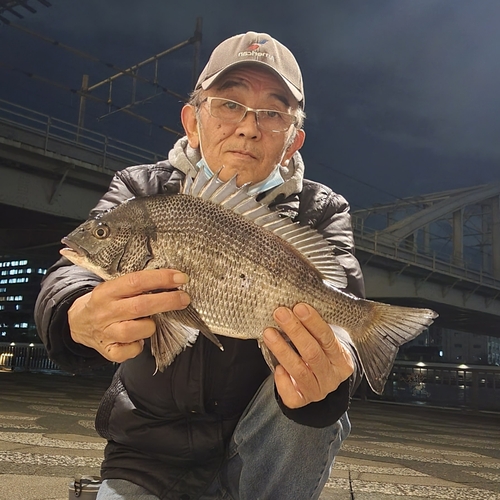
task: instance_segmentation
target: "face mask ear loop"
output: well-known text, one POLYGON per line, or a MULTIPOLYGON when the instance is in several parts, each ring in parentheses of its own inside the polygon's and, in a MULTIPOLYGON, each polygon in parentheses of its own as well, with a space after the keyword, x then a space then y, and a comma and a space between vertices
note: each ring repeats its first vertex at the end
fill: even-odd
POLYGON ((199 139, 199 146, 201 158, 202 159, 204 160, 204 156, 203 152, 202 143, 201 130, 199 116, 198 111, 197 114, 197 131, 199 139))
MULTIPOLYGON (((286 143, 282 154, 279 163, 280 166, 287 166, 283 164, 283 159, 288 150, 292 145, 295 139, 296 133, 297 133, 297 129, 295 129, 286 143)), ((287 163, 287 165, 289 161, 288 159, 287 163)))

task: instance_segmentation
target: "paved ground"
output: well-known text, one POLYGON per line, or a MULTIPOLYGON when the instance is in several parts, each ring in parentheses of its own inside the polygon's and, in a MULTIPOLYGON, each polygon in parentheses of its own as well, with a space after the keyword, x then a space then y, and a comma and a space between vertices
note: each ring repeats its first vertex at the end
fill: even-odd
MULTIPOLYGON (((351 412, 353 432, 344 445, 321 500, 436 500, 500 500, 500 414, 472 414, 459 411, 354 401, 351 412)), ((104 443, 93 430, 93 418, 99 399, 107 384, 105 379, 88 378, 53 375, 0 372, 0 500, 68 500, 68 484, 76 474, 98 475, 104 443)))

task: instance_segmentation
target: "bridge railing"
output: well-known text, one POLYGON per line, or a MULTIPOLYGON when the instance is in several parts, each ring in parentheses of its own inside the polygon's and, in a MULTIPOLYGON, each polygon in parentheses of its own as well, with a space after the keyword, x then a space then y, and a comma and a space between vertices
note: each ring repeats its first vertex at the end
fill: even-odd
POLYGON ((44 346, 40 344, 28 344, 0 343, 0 369, 6 369, 22 371, 61 371, 59 367, 48 358, 47 353, 44 346))
POLYGON ((465 261, 460 265, 453 264, 451 256, 445 255, 437 255, 435 251, 431 254, 420 252, 415 248, 405 248, 401 246, 401 240, 392 239, 385 234, 382 238, 377 231, 364 226, 362 218, 352 217, 353 228, 356 244, 356 248, 370 252, 376 255, 383 256, 409 264, 415 265, 433 272, 441 272, 458 279, 462 279, 474 282, 480 285, 485 285, 500 290, 500 280, 496 279, 488 273, 486 273, 474 263, 465 261))
POLYGON ((157 162, 159 155, 153 152, 131 144, 85 128, 81 128, 76 125, 7 101, 0 98, 0 122, 33 133, 43 141, 37 140, 36 146, 42 145, 44 152, 51 151, 51 139, 98 154, 103 158, 101 166, 105 167, 107 158, 123 161, 128 164, 136 164, 148 161, 157 162))
MULTIPOLYGON (((378 396, 369 391, 368 399, 379 399, 404 403, 416 403, 441 406, 460 407, 478 410, 500 411, 500 367, 490 366, 421 362, 397 360, 394 365, 387 382, 382 396, 378 396)), ((365 392, 361 397, 367 397, 365 392)))
MULTIPOLYGON (((48 358, 46 349, 43 344, 11 343, 4 343, 0 342, 0 370, 5 370, 29 372, 63 372, 60 367, 48 358)), ((101 369, 93 370, 97 372, 106 371, 114 371, 114 366, 110 363, 101 369)))
MULTIPOLYGON (((405 403, 422 403, 441 406, 460 407, 483 410, 500 411, 500 367, 492 366, 470 366, 454 364, 421 362, 397 360, 392 368, 382 396, 377 396, 362 385, 356 394, 362 398, 377 399, 405 403)), ((61 372, 60 368, 48 359, 45 347, 40 344, 20 344, 0 343, 0 370, 6 370, 30 372, 61 372)), ((94 372, 113 372, 117 365, 110 365, 94 372)))

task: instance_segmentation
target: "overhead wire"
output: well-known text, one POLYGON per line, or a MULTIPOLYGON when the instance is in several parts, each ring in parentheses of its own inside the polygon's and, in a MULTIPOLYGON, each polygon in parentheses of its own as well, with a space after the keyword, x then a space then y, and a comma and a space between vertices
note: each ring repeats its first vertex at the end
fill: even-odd
POLYGON ((164 125, 158 123, 148 118, 133 112, 126 107, 117 105, 112 102, 84 92, 80 89, 73 88, 59 82, 54 81, 40 75, 22 69, 0 61, 0 67, 11 71, 19 73, 29 78, 57 87, 61 89, 97 102, 105 104, 114 109, 125 113, 139 120, 171 133, 179 137, 184 136, 181 132, 164 125))

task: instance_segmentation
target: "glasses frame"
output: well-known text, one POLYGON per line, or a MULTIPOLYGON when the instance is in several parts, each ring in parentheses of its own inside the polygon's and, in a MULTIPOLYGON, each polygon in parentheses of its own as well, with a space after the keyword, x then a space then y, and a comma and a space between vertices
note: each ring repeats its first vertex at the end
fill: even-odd
POLYGON ((208 109, 210 116, 219 120, 223 121, 227 123, 231 123, 236 124, 242 122, 246 117, 248 112, 254 112, 255 114, 258 127, 264 130, 272 132, 286 132, 292 126, 296 126, 298 122, 298 117, 294 114, 276 110, 268 109, 257 109, 249 107, 232 99, 214 96, 210 96, 205 98, 200 102, 200 106, 207 101, 208 105, 208 109), (222 118, 214 116, 212 113, 212 99, 216 99, 228 102, 232 102, 245 109, 243 116, 237 121, 226 120, 222 118), (280 130, 270 129, 262 126, 259 120, 259 114, 262 112, 268 112, 270 111, 282 115, 291 116, 292 122, 287 128, 280 130))

